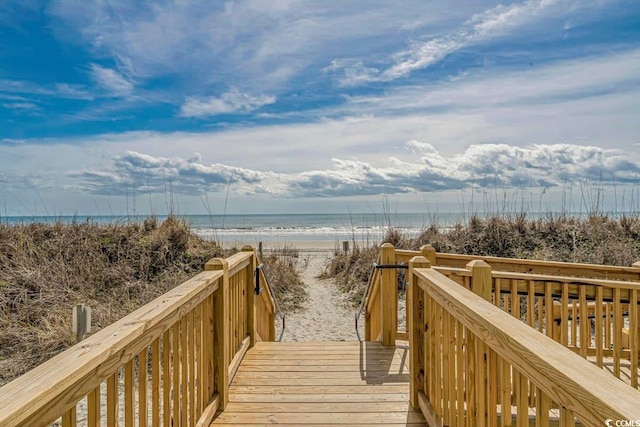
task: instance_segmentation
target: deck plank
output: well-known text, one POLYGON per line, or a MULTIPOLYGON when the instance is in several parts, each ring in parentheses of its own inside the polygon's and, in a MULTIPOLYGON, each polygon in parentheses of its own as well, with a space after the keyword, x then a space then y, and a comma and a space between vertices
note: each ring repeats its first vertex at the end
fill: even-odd
POLYGON ((427 425, 421 413, 412 409, 408 401, 409 384, 408 355, 406 346, 384 347, 377 343, 342 342, 294 343, 275 343, 261 342, 248 351, 230 387, 228 405, 224 412, 218 414, 211 424, 236 425, 284 424, 323 425, 329 424, 342 425, 374 424, 395 425, 427 425))

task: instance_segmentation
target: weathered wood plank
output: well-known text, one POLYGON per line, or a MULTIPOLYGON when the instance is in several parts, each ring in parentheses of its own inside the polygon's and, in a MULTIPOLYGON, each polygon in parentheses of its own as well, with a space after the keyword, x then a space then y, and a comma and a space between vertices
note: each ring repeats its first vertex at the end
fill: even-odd
POLYGON ((381 385, 362 385, 340 386, 322 385, 324 386, 304 385, 287 385, 275 386, 271 385, 253 386, 242 386, 243 393, 266 393, 270 392, 280 394, 293 394, 297 393, 302 394, 350 393, 402 393, 408 391, 408 384, 383 384, 381 385))
POLYGON ((329 403, 338 403, 345 402, 354 403, 363 402, 367 403, 374 402, 400 402, 404 403, 408 402, 409 396, 408 389, 406 393, 379 393, 371 394, 349 393, 320 393, 316 394, 312 393, 304 394, 275 394, 268 391, 262 394, 258 393, 244 393, 242 389, 236 390, 233 386, 230 392, 230 402, 279 403, 279 402, 318 403, 324 402, 329 403))
POLYGON ((402 375, 398 377, 390 376, 384 377, 379 376, 375 377, 367 377, 366 379, 358 378, 270 378, 265 379, 263 378, 258 379, 254 378, 236 378, 233 383, 237 386, 272 386, 276 387, 285 386, 297 386, 304 387, 311 386, 315 387, 320 386, 335 386, 339 387, 346 386, 360 386, 365 387, 376 386, 387 386, 399 384, 408 384, 408 375, 402 375))
POLYGON ((403 401, 381 402, 351 402, 353 401, 328 402, 230 402, 225 412, 248 413, 279 413, 332 412, 339 413, 343 412, 347 413, 364 412, 374 413, 395 412, 410 412, 412 411, 409 401, 403 401))
POLYGON ((360 351, 361 342, 336 344, 330 343, 285 343, 269 344, 257 343, 255 347, 248 350, 229 388, 229 403, 224 411, 214 420, 212 424, 273 423, 306 424, 339 424, 350 425, 365 424, 404 425, 416 423, 426 425, 421 413, 410 408, 409 399, 409 377, 407 348, 400 348, 362 345, 369 350, 360 351), (302 346, 304 354, 297 352, 302 346))
POLYGON ((330 424, 346 424, 350 425, 367 424, 379 424, 384 425, 388 423, 426 424, 422 415, 414 411, 408 412, 366 413, 357 412, 345 413, 334 413, 330 412, 320 413, 239 413, 224 411, 214 420, 214 424, 239 423, 254 424, 258 423, 271 424, 297 424, 297 425, 309 423, 330 424))
POLYGON ((305 378, 314 379, 328 379, 332 378, 347 379, 365 379, 370 380, 392 378, 394 382, 409 382, 409 372, 406 370, 400 373, 396 371, 382 370, 379 371, 363 372, 353 368, 347 371, 328 371, 320 369, 315 371, 298 372, 285 370, 275 371, 251 371, 239 369, 236 375, 236 379, 301 379, 305 378))

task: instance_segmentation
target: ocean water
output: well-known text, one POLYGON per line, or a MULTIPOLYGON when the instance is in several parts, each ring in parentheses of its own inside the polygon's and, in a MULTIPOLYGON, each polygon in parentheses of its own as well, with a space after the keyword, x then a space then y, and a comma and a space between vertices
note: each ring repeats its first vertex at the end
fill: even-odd
MULTIPOLYGON (((358 242, 373 242, 381 239, 390 226, 409 234, 419 232, 433 223, 444 227, 466 219, 462 213, 445 213, 431 216, 423 213, 401 213, 388 215, 371 213, 368 214, 282 214, 234 215, 178 215, 189 223, 195 233, 205 238, 225 243, 254 244, 261 241, 275 243, 354 240, 358 242)), ((18 217, 1 217, 0 221, 11 224, 25 224, 37 222, 51 223, 56 221, 69 222, 75 221, 79 222, 90 221, 98 223, 109 223, 145 220, 145 216, 22 216, 18 217)), ((158 216, 162 221, 167 216, 158 216)))
MULTIPOLYGON (((260 242, 283 244, 290 242, 338 242, 346 240, 363 243, 380 241, 390 226, 408 235, 416 234, 433 224, 444 228, 468 221, 468 214, 457 212, 447 212, 435 214, 415 213, 380 214, 375 213, 361 214, 265 214, 240 215, 236 214, 220 215, 178 215, 186 220, 194 232, 204 238, 228 244, 256 244, 260 242)), ((110 223, 132 221, 143 221, 147 216, 21 216, 17 217, 0 217, 0 221, 11 224, 21 223, 25 224, 37 222, 53 222, 90 221, 100 223, 110 223)), ((528 218, 536 218, 550 213, 527 213, 528 218)), ((579 217, 585 215, 575 213, 570 215, 579 217)), ((158 216, 162 221, 167 216, 158 216)))

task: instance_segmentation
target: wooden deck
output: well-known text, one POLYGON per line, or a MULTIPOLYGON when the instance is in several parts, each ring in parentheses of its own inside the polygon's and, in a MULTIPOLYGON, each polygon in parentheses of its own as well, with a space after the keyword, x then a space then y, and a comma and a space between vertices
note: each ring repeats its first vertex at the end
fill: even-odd
POLYGON ((384 347, 378 342, 357 342, 325 342, 303 343, 260 342, 248 351, 230 387, 229 403, 224 412, 217 415, 212 424, 303 424, 310 425, 327 424, 346 425, 369 424, 402 425, 427 425, 420 411, 412 410, 409 403, 409 379, 408 370, 409 356, 407 347, 384 347))

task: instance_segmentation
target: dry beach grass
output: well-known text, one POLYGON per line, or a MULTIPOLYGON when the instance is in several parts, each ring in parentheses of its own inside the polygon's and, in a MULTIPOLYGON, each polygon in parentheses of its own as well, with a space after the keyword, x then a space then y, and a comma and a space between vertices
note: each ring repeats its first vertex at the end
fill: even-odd
MULTIPOLYGON (((235 251, 234 247, 222 249, 217 243, 204 240, 195 235, 184 221, 171 217, 161 222, 153 217, 147 219, 113 224, 101 224, 90 222, 12 225, 0 223, 0 386, 76 343, 72 331, 72 309, 77 303, 92 306, 92 333, 110 324, 179 284, 203 269, 205 262, 212 257, 225 256, 235 251)), ((284 285, 274 287, 276 294, 297 295, 286 307, 295 307, 295 298, 303 298, 302 285, 294 257, 274 255, 263 260, 271 280, 284 285)))
MULTIPOLYGON (((93 308, 93 332, 104 327, 202 270, 204 263, 212 257, 229 255, 235 248, 222 248, 214 242, 204 240, 195 235, 186 223, 176 218, 161 221, 150 219, 114 224, 99 224, 88 222, 18 225, 0 224, 0 384, 8 381, 74 344, 75 338, 71 331, 71 308, 79 302, 93 308)), ((438 251, 471 254, 624 265, 640 260, 640 217, 614 217, 594 215, 581 219, 565 216, 549 216, 532 220, 523 215, 501 215, 486 218, 472 217, 469 222, 445 229, 434 225, 427 227, 418 235, 407 236, 391 228, 384 240, 402 248, 415 250, 424 244, 433 244, 438 251)), ((379 250, 379 243, 364 245, 354 241, 348 255, 323 248, 322 252, 305 251, 290 245, 265 251, 262 260, 269 283, 283 310, 290 315, 284 339, 304 340, 321 339, 330 336, 334 339, 355 339, 349 305, 358 303, 379 250)))
MULTIPOLYGON (((432 244, 438 252, 573 262, 628 266, 640 259, 640 216, 636 215, 614 217, 597 213, 583 218, 549 214, 540 218, 527 218, 525 213, 516 214, 494 215, 483 218, 473 215, 467 223, 461 223, 449 228, 443 228, 434 224, 425 228, 418 235, 408 236, 390 226, 384 240, 398 248, 415 250, 426 244, 432 244)), ((326 277, 334 277, 343 291, 349 295, 352 302, 359 303, 373 264, 379 254, 379 245, 363 246, 353 241, 354 250, 347 254, 337 254, 329 263, 325 273, 326 277)))

